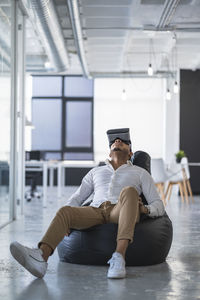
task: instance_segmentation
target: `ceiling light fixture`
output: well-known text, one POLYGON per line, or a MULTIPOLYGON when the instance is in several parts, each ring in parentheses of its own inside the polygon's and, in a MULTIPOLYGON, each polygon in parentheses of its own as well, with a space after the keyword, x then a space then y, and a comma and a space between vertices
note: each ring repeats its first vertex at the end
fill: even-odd
POLYGON ((127 99, 127 94, 125 89, 122 90, 121 99, 122 101, 126 101, 127 99))
POLYGON ((148 75, 151 76, 153 75, 153 69, 151 63, 150 63, 148 67, 148 75))
POLYGON ((171 100, 171 93, 168 87, 166 94, 166 98, 167 100, 171 100))
POLYGON ((153 43, 152 37, 149 42, 149 63, 148 67, 147 72, 149 76, 152 76, 154 72, 152 65, 152 56, 154 56, 153 43))
POLYGON ((179 90, 179 87, 177 81, 174 82, 174 87, 173 88, 174 94, 178 94, 179 90))
POLYGON ((51 64, 49 61, 46 61, 44 64, 45 68, 48 69, 50 68, 51 64))
POLYGON ((178 60, 177 59, 177 37, 175 32, 173 36, 174 46, 172 50, 172 66, 174 73, 174 81, 173 90, 174 94, 178 94, 179 92, 179 86, 177 80, 178 67, 177 64, 178 60))

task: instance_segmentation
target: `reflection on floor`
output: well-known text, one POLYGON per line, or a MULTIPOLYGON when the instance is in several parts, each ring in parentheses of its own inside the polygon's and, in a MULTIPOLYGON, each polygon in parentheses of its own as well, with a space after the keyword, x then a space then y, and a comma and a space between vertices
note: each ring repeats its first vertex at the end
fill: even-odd
POLYGON ((11 241, 16 240, 30 246, 35 246, 43 234, 58 208, 64 204, 66 199, 74 191, 74 187, 70 187, 65 189, 65 196, 60 200, 57 199, 55 190, 48 191, 48 207, 42 210, 42 199, 37 199, 25 204, 25 216, 5 227, 0 232, 1 255, 0 258, 0 281, 1 285, 0 294, 0 300, 27 300, 62 299, 79 300, 77 299, 97 300, 101 299, 105 300, 118 299, 123 300, 132 299, 136 300, 151 299, 165 300, 178 299, 183 300, 200 299, 200 221, 200 197, 195 196, 195 203, 190 205, 182 204, 180 198, 177 196, 172 197, 166 209, 173 223, 174 234, 172 247, 166 262, 159 265, 144 267, 128 267, 127 270, 128 275, 126 279, 118 280, 110 280, 106 278, 107 266, 88 266, 68 264, 59 262, 57 252, 50 258, 48 271, 44 279, 36 279, 19 265, 11 256, 9 252, 9 245, 11 241))

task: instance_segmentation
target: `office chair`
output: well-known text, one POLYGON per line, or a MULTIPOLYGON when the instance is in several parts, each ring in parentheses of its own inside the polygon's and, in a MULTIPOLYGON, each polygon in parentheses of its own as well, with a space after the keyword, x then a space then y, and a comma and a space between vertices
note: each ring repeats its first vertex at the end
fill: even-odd
POLYGON ((171 175, 169 178, 169 180, 166 192, 166 198, 168 195, 168 200, 169 200, 171 196, 172 188, 174 185, 178 185, 180 187, 179 188, 182 201, 183 203, 185 198, 186 200, 186 202, 189 203, 188 195, 188 191, 193 203, 194 201, 194 200, 190 183, 190 174, 188 165, 188 161, 187 157, 183 157, 180 163, 173 164, 170 168, 171 175))
MULTIPOLYGON (((37 171, 37 168, 33 168, 33 169, 31 172, 30 170, 26 171, 26 180, 29 182, 30 186, 29 191, 28 189, 25 193, 25 199, 29 202, 34 198, 41 198, 42 194, 42 193, 38 191, 37 186, 39 179, 40 181, 41 175, 40 171, 37 171)), ((41 151, 26 151, 26 160, 33 160, 38 161, 42 158, 41 151)))
POLYGON ((151 173, 154 180, 156 186, 163 202, 164 204, 165 206, 166 204, 165 188, 165 184, 168 179, 168 175, 165 169, 165 166, 164 161, 162 158, 158 158, 156 159, 152 159, 151 162, 151 173))

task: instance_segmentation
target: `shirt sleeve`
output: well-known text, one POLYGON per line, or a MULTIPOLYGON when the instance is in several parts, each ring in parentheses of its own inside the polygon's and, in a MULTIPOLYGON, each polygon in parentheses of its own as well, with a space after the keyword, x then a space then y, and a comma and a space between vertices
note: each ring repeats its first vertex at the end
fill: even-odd
POLYGON ((145 169, 141 176, 141 181, 142 191, 146 199, 148 204, 147 207, 149 208, 150 212, 149 216, 152 217, 158 217, 164 215, 165 211, 165 209, 162 200, 161 200, 156 188, 155 184, 152 177, 151 176, 145 169))
POLYGON ((91 169, 82 180, 80 187, 77 190, 67 201, 66 205, 73 206, 81 206, 82 203, 92 194, 94 189, 93 180, 93 170, 95 169, 91 169))

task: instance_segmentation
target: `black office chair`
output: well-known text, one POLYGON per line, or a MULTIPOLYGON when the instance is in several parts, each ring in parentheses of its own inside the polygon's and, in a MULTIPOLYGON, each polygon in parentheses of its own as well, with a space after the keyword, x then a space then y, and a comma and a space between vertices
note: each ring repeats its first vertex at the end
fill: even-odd
MULTIPOLYGON (((32 200, 34 198, 41 198, 42 194, 39 190, 38 192, 37 186, 40 181, 42 176, 41 172, 36 170, 37 171, 32 170, 34 171, 26 171, 26 175, 25 177, 26 179, 26 183, 31 186, 30 187, 25 193, 25 198, 28 202, 32 200)), ((26 151, 26 159, 27 161, 36 160, 38 161, 41 160, 42 156, 42 152, 40 151, 26 151)))

